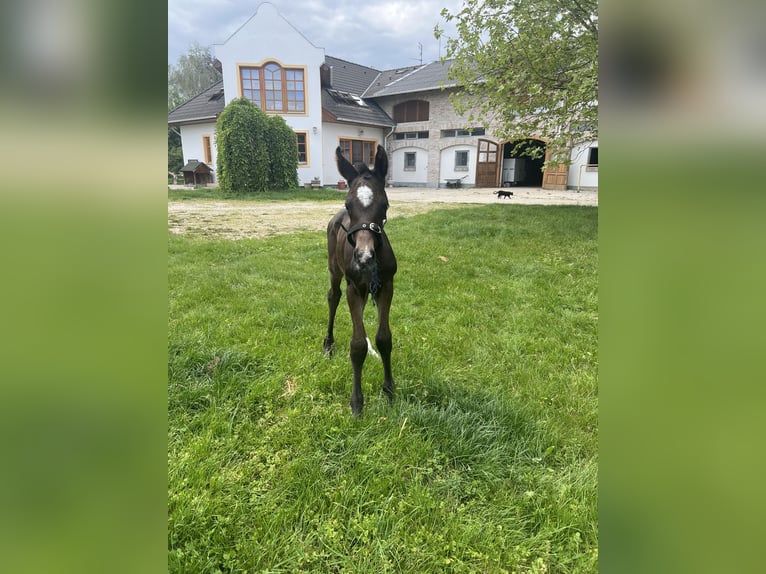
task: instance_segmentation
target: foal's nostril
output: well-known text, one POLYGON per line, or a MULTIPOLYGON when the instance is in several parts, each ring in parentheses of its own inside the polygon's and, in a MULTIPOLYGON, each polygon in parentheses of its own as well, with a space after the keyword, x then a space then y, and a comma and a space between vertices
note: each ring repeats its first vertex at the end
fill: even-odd
POLYGON ((365 246, 362 248, 355 249, 354 254, 355 258, 359 264, 363 264, 367 263, 374 258, 374 250, 369 247, 371 246, 365 246))

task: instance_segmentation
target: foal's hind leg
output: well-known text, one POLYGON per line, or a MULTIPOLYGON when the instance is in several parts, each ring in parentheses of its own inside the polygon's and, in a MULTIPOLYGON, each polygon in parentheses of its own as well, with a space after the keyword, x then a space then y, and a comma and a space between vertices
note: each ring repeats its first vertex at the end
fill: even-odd
POLYGON ((375 340, 378 349, 380 353, 384 371, 383 391, 389 399, 389 402, 393 400, 395 385, 392 375, 391 364, 392 338, 389 322, 389 315, 393 294, 393 280, 382 285, 377 297, 376 302, 378 310, 378 319, 379 325, 375 340))
POLYGON ((342 294, 340 285, 342 278, 342 274, 336 273, 331 275, 331 285, 328 291, 327 296, 329 311, 327 333, 323 343, 324 352, 332 357, 334 342, 334 322, 338 305, 342 294))

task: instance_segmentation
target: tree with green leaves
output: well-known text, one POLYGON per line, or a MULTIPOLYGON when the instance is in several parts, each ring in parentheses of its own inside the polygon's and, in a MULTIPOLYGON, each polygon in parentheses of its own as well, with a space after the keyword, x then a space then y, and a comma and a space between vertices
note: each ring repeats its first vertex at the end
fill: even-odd
POLYGON ((184 164, 183 163, 182 144, 180 134, 177 129, 168 127, 168 172, 176 174, 180 171, 184 164))
POLYGON ((168 109, 171 110, 190 99, 223 78, 215 65, 215 59, 212 54, 209 47, 204 47, 195 42, 190 47, 187 53, 179 57, 175 65, 168 65, 168 109))
MULTIPOLYGON (((453 93, 452 100, 457 111, 467 116, 470 124, 479 121, 492 126, 497 136, 511 141, 534 137, 544 139, 551 154, 550 163, 568 163, 570 146, 598 138, 598 0, 466 0, 460 10, 454 13, 444 9, 441 14, 445 21, 456 23, 457 37, 447 38, 444 60, 454 59, 448 76, 461 88, 453 93)), ((441 38, 445 32, 437 25, 434 36, 441 38)))

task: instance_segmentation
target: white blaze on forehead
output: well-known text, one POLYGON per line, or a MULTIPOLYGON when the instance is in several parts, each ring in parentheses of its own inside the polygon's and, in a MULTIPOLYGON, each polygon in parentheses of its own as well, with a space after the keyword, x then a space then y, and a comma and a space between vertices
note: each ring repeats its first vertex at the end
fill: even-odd
POLYGON ((373 193, 372 189, 365 185, 361 185, 357 190, 357 197, 361 203, 364 207, 368 207, 372 204, 373 200, 373 193))

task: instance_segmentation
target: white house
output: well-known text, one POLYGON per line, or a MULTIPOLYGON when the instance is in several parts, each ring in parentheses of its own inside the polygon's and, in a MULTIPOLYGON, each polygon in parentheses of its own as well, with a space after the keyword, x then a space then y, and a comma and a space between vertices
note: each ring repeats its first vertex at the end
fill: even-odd
MULTIPOLYGON (((434 188, 459 184, 468 187, 494 187, 506 185, 534 186, 553 189, 598 188, 598 163, 597 142, 572 149, 573 164, 541 171, 543 160, 512 156, 513 143, 494 137, 491 125, 466 125, 466 120, 455 112, 448 95, 456 84, 446 76, 451 62, 437 62, 391 70, 378 70, 326 55, 281 15, 273 5, 265 1, 248 21, 224 42, 213 49, 224 79, 168 113, 168 124, 180 130, 184 162, 201 161, 216 170, 215 121, 227 103, 238 97, 248 97, 268 113, 281 115, 296 133, 299 153, 298 179, 302 184, 318 178, 324 186, 336 186, 340 179, 333 154, 339 145, 349 161, 372 164, 376 145, 383 145, 389 154, 389 185, 434 188)), ((523 145, 545 148, 545 142, 531 136, 523 145)))
POLYGON ((568 178, 568 187, 576 189, 598 189, 598 140, 584 144, 574 146, 571 153, 571 163, 569 167, 568 178))

